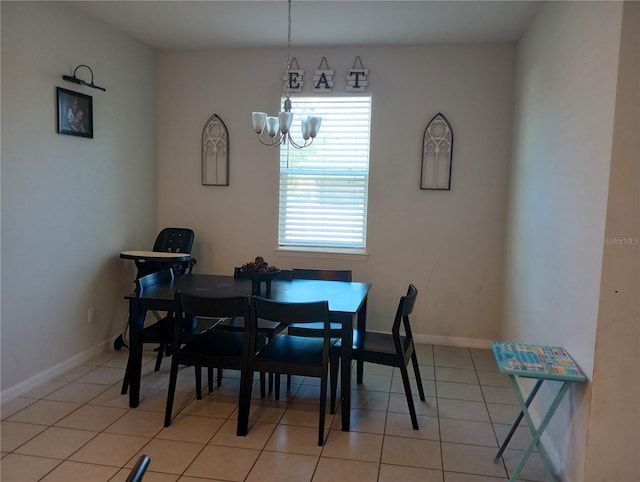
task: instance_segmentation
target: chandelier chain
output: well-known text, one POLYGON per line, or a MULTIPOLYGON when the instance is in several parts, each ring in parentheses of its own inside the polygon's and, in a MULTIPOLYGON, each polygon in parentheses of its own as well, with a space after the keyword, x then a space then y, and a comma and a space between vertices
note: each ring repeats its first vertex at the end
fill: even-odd
POLYGON ((288 78, 289 73, 288 72, 291 68, 291 57, 290 52, 291 38, 292 26, 291 28, 292 20, 291 14, 292 8, 292 0, 288 0, 288 25, 287 48, 287 72, 284 73, 287 77, 286 84, 286 97, 289 98, 290 88, 290 82, 288 78))
POLYGON ((290 97, 291 81, 290 73, 292 60, 291 53, 292 21, 292 0, 288 0, 288 22, 287 45, 287 56, 286 71, 284 76, 286 96, 281 113, 277 117, 273 116, 269 117, 265 112, 253 112, 252 117, 255 131, 261 144, 268 146, 277 147, 284 145, 298 149, 302 149, 311 145, 315 138, 320 127, 321 117, 317 116, 307 116, 307 119, 302 121, 303 142, 299 144, 292 139, 289 130, 292 120, 292 105, 290 97), (269 140, 263 140, 262 135, 265 131, 265 125, 268 125, 269 140))

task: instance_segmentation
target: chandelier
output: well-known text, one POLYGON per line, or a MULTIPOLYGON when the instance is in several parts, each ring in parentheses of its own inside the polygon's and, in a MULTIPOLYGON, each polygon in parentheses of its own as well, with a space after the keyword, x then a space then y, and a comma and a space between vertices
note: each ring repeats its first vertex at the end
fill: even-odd
POLYGON ((292 103, 289 95, 290 83, 289 72, 292 60, 290 55, 291 35, 291 0, 288 0, 288 27, 287 50, 286 79, 286 98, 283 105, 283 110, 276 116, 270 116, 263 112, 252 112, 252 118, 254 130, 258 136, 258 139, 263 145, 277 147, 287 143, 298 149, 304 148, 310 146, 317 135, 319 131, 322 119, 317 116, 309 116, 301 121, 301 127, 303 142, 298 144, 291 138, 290 131, 293 119, 293 114, 291 111, 292 103))

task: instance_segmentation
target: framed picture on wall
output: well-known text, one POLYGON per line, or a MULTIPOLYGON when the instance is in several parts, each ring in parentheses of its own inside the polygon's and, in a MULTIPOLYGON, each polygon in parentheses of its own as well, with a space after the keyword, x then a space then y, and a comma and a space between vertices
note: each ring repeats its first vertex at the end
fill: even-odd
POLYGON ((93 120, 92 97, 88 95, 57 87, 57 133, 89 138, 93 138, 93 120))

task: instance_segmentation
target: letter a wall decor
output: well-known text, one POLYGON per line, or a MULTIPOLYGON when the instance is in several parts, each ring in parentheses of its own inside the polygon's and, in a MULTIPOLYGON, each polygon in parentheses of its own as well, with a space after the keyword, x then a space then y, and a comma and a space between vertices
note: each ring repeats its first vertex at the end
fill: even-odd
POLYGON ((313 92, 331 92, 334 86, 334 70, 329 68, 328 62, 325 57, 322 57, 320 64, 318 68, 315 72, 313 76, 313 92))
POLYGON ((423 139, 423 149, 421 171, 420 189, 425 190, 451 190, 451 184, 453 133, 449 123, 445 116, 439 113, 429 122, 426 128, 423 139))

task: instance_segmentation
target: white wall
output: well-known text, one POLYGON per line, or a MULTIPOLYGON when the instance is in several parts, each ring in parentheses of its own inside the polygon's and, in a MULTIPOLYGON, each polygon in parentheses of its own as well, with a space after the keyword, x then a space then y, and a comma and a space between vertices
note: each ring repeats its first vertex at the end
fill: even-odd
MULTIPOLYGON (((25 390, 48 371, 56 371, 71 363, 76 363, 119 331, 126 317, 126 304, 122 297, 131 290, 135 271, 117 256, 120 250, 152 245, 156 233, 155 160, 155 52, 58 2, 2 2, 2 144, 1 148, 2 256, 2 392, 7 398, 25 390), (56 85, 93 96, 94 140, 56 134, 56 85), (70 75, 78 64, 88 64, 93 70, 95 83, 108 89, 104 92, 62 81, 62 74, 70 75), (95 307, 95 324, 87 324, 87 308, 95 307)), ((77 75, 88 74, 82 68, 77 75)))
POLYGON ((587 447, 585 481, 623 481, 640 480, 640 349, 640 82, 640 2, 626 2, 624 8, 611 166, 600 301, 587 447))
MULTIPOLYGON (((611 160, 622 5, 616 2, 550 2, 545 5, 519 43, 518 50, 514 134, 514 155, 511 173, 507 239, 503 337, 512 341, 566 346, 590 379, 593 375, 605 227, 611 160)), ((590 402, 590 385, 573 387, 560 407, 544 439, 563 478, 573 481, 584 480, 584 460, 590 402)), ((551 383, 543 393, 542 402, 532 408, 539 414, 559 385, 551 383)))
MULTIPOLYGON (((251 129, 251 111, 278 111, 285 57, 284 49, 216 50, 179 53, 166 52, 159 55, 158 100, 159 225, 184 224, 196 230, 197 271, 231 275, 235 267, 259 255, 278 267, 351 267, 356 279, 374 283, 369 302, 369 327, 387 331, 400 295, 404 294, 409 282, 415 283, 420 293, 412 321, 415 333, 431 340, 475 346, 498 336, 501 316, 502 259, 510 145, 515 46, 511 45, 447 45, 397 48, 355 47, 292 50, 308 80, 324 55, 336 73, 335 95, 344 95, 345 76, 358 54, 369 71, 369 92, 372 96, 372 129, 367 256, 299 255, 277 252, 278 167, 276 149, 260 146, 251 129), (422 137, 428 121, 440 111, 450 120, 454 133, 452 191, 448 192, 419 190, 422 137), (200 138, 205 122, 214 112, 226 122, 230 137, 230 187, 200 186, 200 138)), ((301 94, 312 95, 308 82, 301 94)))

